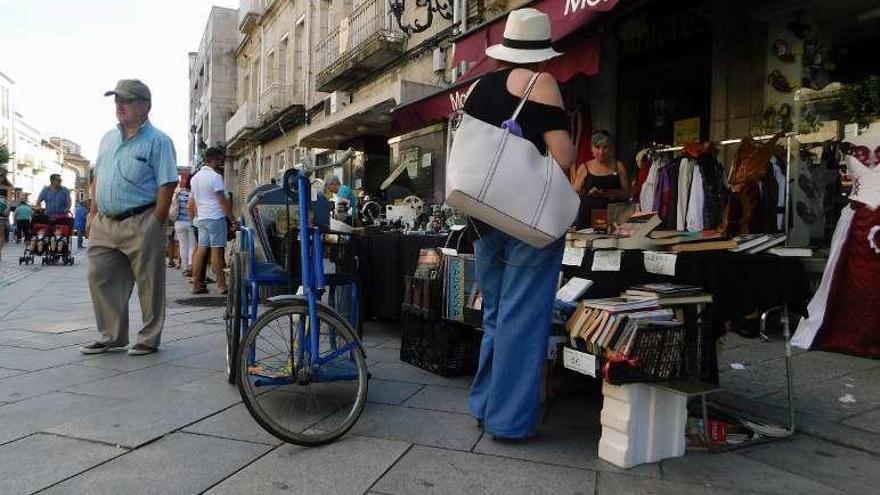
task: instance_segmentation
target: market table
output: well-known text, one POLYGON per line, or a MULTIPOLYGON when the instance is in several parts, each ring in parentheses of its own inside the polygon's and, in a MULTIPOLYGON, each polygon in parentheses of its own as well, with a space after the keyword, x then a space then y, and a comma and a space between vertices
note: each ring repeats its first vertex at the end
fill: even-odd
POLYGON ((420 235, 410 235, 393 232, 378 232, 354 237, 355 248, 360 260, 359 265, 359 273, 361 280, 361 291, 366 317, 400 320, 402 315, 401 309, 403 301, 405 277, 412 275, 416 267, 421 249, 441 247, 446 243, 447 236, 430 234, 420 235))
POLYGON ((650 282, 672 282, 700 286, 714 297, 713 314, 714 323, 737 320, 747 315, 784 305, 803 315, 811 295, 810 279, 801 259, 792 257, 782 257, 770 254, 746 254, 723 251, 709 251, 677 254, 674 276, 650 273, 645 269, 644 252, 634 250, 621 252, 620 271, 592 271, 594 252, 587 248, 581 266, 563 266, 564 277, 577 276, 591 280, 593 284, 584 297, 593 298, 618 296, 633 285, 650 282))

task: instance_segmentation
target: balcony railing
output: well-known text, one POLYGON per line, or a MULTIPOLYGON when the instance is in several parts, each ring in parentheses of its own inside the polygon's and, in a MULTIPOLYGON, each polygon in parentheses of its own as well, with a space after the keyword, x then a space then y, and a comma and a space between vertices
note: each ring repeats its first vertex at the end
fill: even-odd
POLYGON ((350 70, 368 71, 375 69, 402 54, 404 35, 392 18, 388 0, 367 0, 353 10, 352 14, 331 31, 316 46, 317 67, 319 72, 317 76, 319 90, 327 92, 342 88, 348 84, 345 80, 355 79, 350 77, 341 81, 334 81, 350 70))
POLYGON ((263 12, 263 8, 264 0, 240 0, 238 13, 239 19, 239 30, 241 33, 245 33, 251 29, 262 14, 263 12))
POLYGON ((295 104, 294 95, 294 85, 287 83, 274 82, 268 85, 261 94, 259 115, 261 120, 266 120, 295 104))
POLYGON ((238 109, 226 123, 226 135, 227 143, 231 142, 245 132, 256 128, 257 124, 257 109, 255 104, 250 102, 246 102, 238 108, 238 109))

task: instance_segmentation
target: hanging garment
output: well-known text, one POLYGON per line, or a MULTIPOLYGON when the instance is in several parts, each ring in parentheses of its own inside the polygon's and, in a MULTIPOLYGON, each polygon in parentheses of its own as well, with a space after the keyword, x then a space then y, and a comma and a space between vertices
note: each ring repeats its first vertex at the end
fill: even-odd
POLYGON ((787 200, 786 189, 786 178, 784 162, 777 156, 773 156, 771 159, 772 170, 778 187, 778 198, 776 206, 776 232, 781 232, 785 231, 785 205, 787 200))
MULTIPOLYGON (((880 359, 880 256, 880 165, 880 156, 853 154, 846 157, 847 167, 854 179, 853 190, 850 196, 851 204, 843 209, 832 239, 831 250, 819 288, 808 306, 808 317, 801 320, 792 341, 797 347, 827 350, 880 359)), ((856 145, 872 149, 880 148, 880 124, 873 124, 867 133, 853 140, 856 145)))
MULTIPOLYGON (((726 208, 721 229, 726 236, 732 236, 763 232, 761 225, 767 223, 762 220, 762 187, 757 184, 768 175, 769 169, 769 161, 775 149, 776 142, 783 135, 777 134, 768 143, 761 145, 755 142, 751 137, 747 137, 742 140, 736 154, 730 180, 731 195, 726 208)), ((773 196, 773 206, 775 210, 776 196, 773 196)))
POLYGON ((693 158, 683 158, 680 163, 679 168, 676 213, 676 230, 681 231, 686 230, 687 221, 686 219, 690 197, 690 190, 693 177, 693 172, 696 162, 693 158))
POLYGON ((705 229, 704 218, 705 200, 704 183, 700 166, 694 166, 693 169, 690 191, 687 208, 686 223, 686 231, 699 232, 705 229))
POLYGON ((680 159, 676 159, 671 163, 662 167, 660 171, 660 179, 654 200, 654 211, 657 211, 662 222, 660 228, 666 229, 675 228, 676 218, 678 183, 678 170, 680 159))
POLYGON ((757 216, 752 223, 753 227, 752 233, 774 233, 778 232, 777 225, 777 206, 780 194, 778 183, 772 170, 772 166, 769 161, 767 165, 768 172, 758 183, 760 194, 757 216))
POLYGON ((635 182, 632 188, 631 199, 640 202, 641 192, 643 186, 647 179, 651 167, 651 163, 648 150, 643 150, 636 154, 636 163, 638 167, 638 171, 635 182))
POLYGON ((657 211, 654 207, 654 201, 659 179, 659 171, 662 165, 662 161, 657 157, 653 157, 648 174, 640 192, 639 199, 641 211, 657 211))
POLYGON ((711 153, 703 153, 698 157, 697 162, 703 181, 704 202, 703 215, 703 223, 704 229, 713 229, 718 227, 722 220, 725 205, 727 201, 728 192, 724 182, 724 173, 723 168, 711 153))

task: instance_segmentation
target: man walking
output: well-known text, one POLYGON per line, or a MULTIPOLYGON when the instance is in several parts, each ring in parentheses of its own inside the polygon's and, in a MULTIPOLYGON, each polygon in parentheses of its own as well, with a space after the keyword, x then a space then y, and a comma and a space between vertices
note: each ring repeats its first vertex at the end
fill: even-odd
POLYGON ((34 211, 27 202, 27 198, 24 198, 15 209, 14 214, 17 236, 17 242, 21 242, 30 238, 31 222, 34 215, 34 211))
POLYGON ((75 209, 74 218, 74 230, 76 231, 77 239, 77 248, 81 250, 83 247, 83 241, 86 227, 88 211, 85 202, 80 201, 75 209))
POLYGON ((194 217, 198 217, 198 247, 194 257, 193 276, 193 294, 208 293, 204 281, 206 259, 210 250, 211 265, 218 283, 218 289, 221 294, 225 294, 227 289, 224 270, 225 266, 224 252, 227 239, 227 217, 235 229, 239 227, 233 216, 231 204, 225 194, 225 186, 222 173, 225 156, 223 149, 212 147, 205 150, 205 163, 191 180, 191 193, 190 204, 194 205, 194 217))
POLYGON ((62 180, 60 174, 50 174, 50 185, 43 188, 39 194, 36 204, 37 209, 41 207, 41 203, 45 203, 45 214, 51 219, 64 216, 70 211, 71 203, 70 192, 67 188, 62 186, 62 180))
POLYGON ((87 249, 88 278, 100 339, 81 348, 81 352, 88 354, 102 353, 112 348, 127 346, 129 341, 128 303, 136 281, 144 321, 136 342, 129 350, 128 355, 144 355, 157 352, 165 319, 165 272, 164 259, 166 238, 164 228, 177 178, 176 155, 171 139, 147 120, 151 107, 151 94, 149 88, 139 80, 119 80, 115 90, 106 92, 105 96, 114 95, 118 126, 105 134, 101 141, 95 167, 96 178, 92 184, 92 198, 86 231, 89 241, 87 249))

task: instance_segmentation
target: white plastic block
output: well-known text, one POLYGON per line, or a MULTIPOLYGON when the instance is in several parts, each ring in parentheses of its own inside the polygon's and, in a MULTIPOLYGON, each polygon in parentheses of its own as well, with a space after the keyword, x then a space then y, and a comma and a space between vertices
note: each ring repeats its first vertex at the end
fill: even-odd
POLYGON ((643 384, 633 384, 616 386, 605 383, 603 387, 604 402, 601 416, 602 434, 599 446, 599 457, 619 467, 627 468, 646 463, 656 462, 663 459, 683 455, 685 450, 686 397, 643 384))

